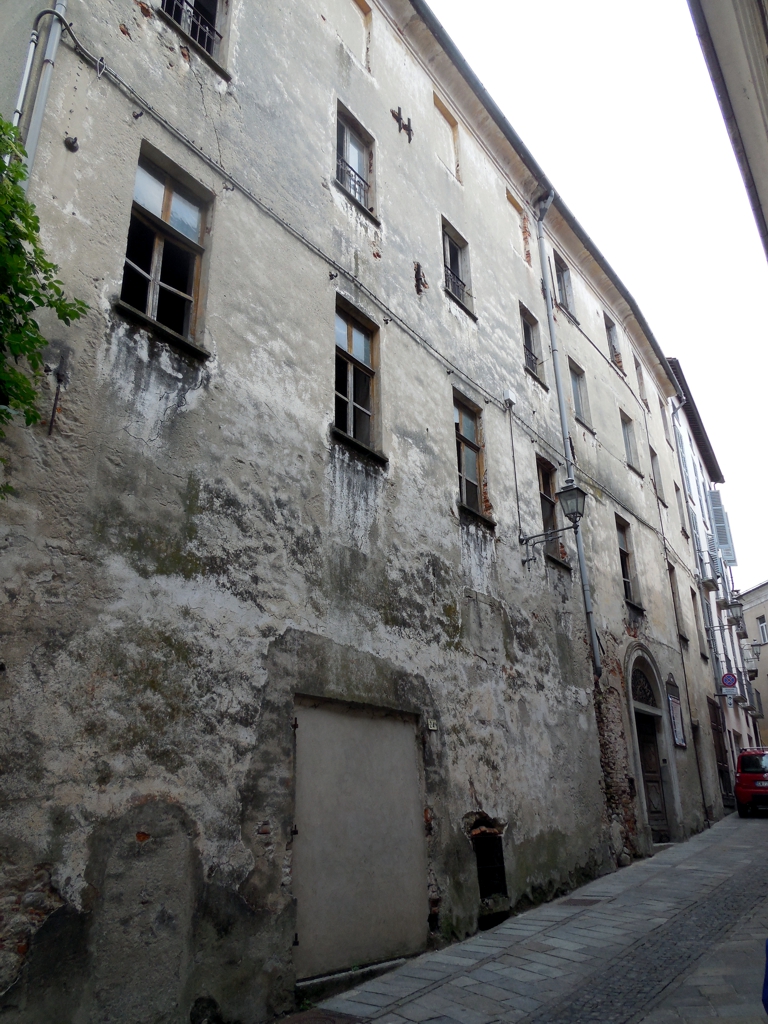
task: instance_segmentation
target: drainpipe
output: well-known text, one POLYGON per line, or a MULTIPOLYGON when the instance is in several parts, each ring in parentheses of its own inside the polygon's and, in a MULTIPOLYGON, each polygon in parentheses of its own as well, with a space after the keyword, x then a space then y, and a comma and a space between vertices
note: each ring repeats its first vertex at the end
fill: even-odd
MULTIPOLYGON (((21 185, 27 191, 41 131, 43 118, 53 74, 55 59, 62 32, 62 22, 67 9, 67 0, 57 0, 54 12, 57 16, 51 26, 44 57, 43 66, 25 145, 27 153, 27 178, 21 185)), ((30 48, 27 59, 27 65, 17 106, 21 108, 24 99, 23 95, 28 83, 28 73, 34 53, 33 41, 36 47, 36 31, 33 30, 33 37, 30 41, 30 48)), ((18 109, 13 116, 21 117, 21 109, 18 109)))
MULTIPOLYGON (((567 475, 565 486, 574 484, 574 467, 572 453, 572 445, 568 423, 555 324, 552 294, 547 270, 548 264, 546 253, 544 231, 544 220, 554 199, 554 189, 551 189, 547 196, 540 201, 537 223, 537 232, 540 261, 547 313, 547 317, 560 419, 567 475)), ((603 671, 601 662, 599 644, 595 626, 589 579, 581 533, 577 522, 574 529, 585 610, 590 637, 595 681, 599 680, 603 671)))

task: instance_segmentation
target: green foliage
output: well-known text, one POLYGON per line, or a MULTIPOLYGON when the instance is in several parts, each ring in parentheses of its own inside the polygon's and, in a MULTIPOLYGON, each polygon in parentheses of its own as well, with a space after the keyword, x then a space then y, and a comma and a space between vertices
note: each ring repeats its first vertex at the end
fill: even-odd
POLYGON ((26 424, 30 425, 40 420, 37 401, 43 366, 43 352, 48 344, 33 315, 37 309, 52 309, 60 321, 67 325, 83 316, 89 307, 81 300, 68 300, 56 275, 58 267, 46 258, 39 236, 39 221, 33 205, 28 201, 20 183, 26 178, 26 168, 21 161, 24 153, 17 130, 0 118, 0 258, 0 437, 4 436, 2 428, 18 414, 23 414, 26 424))

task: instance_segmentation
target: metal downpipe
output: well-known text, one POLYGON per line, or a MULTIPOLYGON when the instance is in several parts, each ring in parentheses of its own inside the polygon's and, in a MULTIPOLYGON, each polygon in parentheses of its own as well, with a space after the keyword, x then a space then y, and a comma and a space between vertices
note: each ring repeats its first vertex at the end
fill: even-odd
MULTIPOLYGON (((550 190, 549 194, 540 202, 537 225, 537 232, 540 262, 547 312, 547 317, 560 419, 567 476, 566 486, 574 483, 574 469, 564 390, 563 389, 557 338, 555 327, 553 302, 550 284, 544 234, 544 220, 554 199, 554 190, 550 190)), ((585 611, 590 637, 595 680, 599 679, 603 672, 600 654, 599 643, 594 623, 594 615, 588 574, 581 532, 578 522, 574 531, 575 535, 585 611)))
MULTIPOLYGON (((25 145, 26 152, 27 178, 21 185, 27 191, 34 162, 52 78, 56 55, 62 32, 62 22, 67 9, 67 0, 56 0, 55 13, 60 16, 53 19, 46 47, 41 75, 25 145)), ((31 59, 28 53, 28 64, 31 68, 31 59)), ((32 44, 30 40, 30 48, 33 56, 32 44)), ((24 102, 20 93, 20 104, 24 102)), ((27 83, 23 83, 25 92, 27 83)))

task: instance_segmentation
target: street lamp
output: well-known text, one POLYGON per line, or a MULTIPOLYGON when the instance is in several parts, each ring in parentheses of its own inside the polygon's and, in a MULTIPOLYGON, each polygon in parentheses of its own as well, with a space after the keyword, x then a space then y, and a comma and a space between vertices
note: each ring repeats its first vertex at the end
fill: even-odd
POLYGON ((728 605, 727 610, 728 619, 730 620, 730 624, 738 625, 743 616, 743 605, 739 600, 734 600, 728 605))
POLYGON ((585 506, 586 492, 574 484, 570 484, 555 494, 559 502, 564 516, 575 526, 584 515, 585 506))
POLYGON ((750 645, 752 652, 753 656, 757 662, 759 661, 761 652, 761 642, 758 640, 753 640, 750 645))
POLYGON ((522 560, 524 565, 535 560, 535 545, 548 542, 563 533, 571 530, 578 531, 580 519, 584 516, 586 492, 577 486, 572 481, 568 481, 563 489, 555 494, 564 517, 570 521, 571 525, 554 530, 547 531, 534 535, 526 536, 520 535, 519 542, 526 545, 526 557, 522 560))

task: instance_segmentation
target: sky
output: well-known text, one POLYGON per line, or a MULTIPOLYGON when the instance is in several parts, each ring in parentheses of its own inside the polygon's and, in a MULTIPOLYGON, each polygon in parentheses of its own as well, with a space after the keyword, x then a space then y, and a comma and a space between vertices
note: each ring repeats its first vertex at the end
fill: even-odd
POLYGON ((637 301, 666 355, 679 359, 726 481, 721 489, 731 525, 738 562, 733 578, 742 591, 768 579, 768 543, 759 540, 757 526, 768 518, 768 474, 761 455, 768 424, 768 322, 762 306, 768 301, 768 264, 685 0, 644 0, 643 4, 602 0, 431 0, 429 5, 565 201, 637 301))

